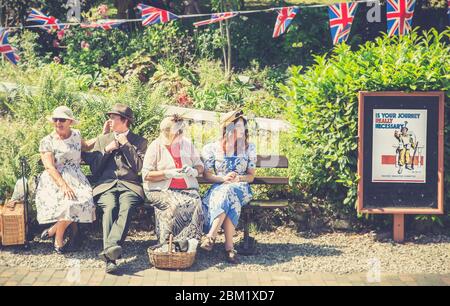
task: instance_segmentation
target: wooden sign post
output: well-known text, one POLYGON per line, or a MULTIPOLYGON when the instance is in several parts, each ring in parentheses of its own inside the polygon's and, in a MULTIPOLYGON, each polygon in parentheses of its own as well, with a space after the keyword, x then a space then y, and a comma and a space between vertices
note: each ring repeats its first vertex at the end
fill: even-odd
POLYGON ((360 178, 358 188, 358 212, 373 214, 393 214, 393 239, 397 242, 403 242, 405 238, 404 224, 405 214, 444 214, 444 92, 416 92, 412 93, 396 92, 359 92, 359 124, 358 173, 360 178))

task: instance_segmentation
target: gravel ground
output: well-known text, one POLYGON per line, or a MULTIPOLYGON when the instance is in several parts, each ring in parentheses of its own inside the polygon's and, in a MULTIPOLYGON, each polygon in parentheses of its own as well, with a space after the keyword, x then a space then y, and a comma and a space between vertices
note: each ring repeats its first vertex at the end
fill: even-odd
MULTIPOLYGON (((318 235, 309 233, 299 233, 287 228, 280 228, 272 232, 257 233, 256 237, 258 244, 257 254, 252 256, 241 256, 241 264, 235 266, 225 263, 223 259, 223 236, 219 236, 217 244, 212 252, 208 253, 201 250, 198 252, 196 261, 190 271, 215 271, 219 270, 236 271, 277 271, 303 273, 317 272, 343 274, 365 272, 373 265, 373 259, 380 262, 382 273, 395 274, 437 273, 441 274, 450 273, 450 236, 436 235, 412 237, 404 244, 397 244, 388 239, 379 241, 374 233, 359 234, 355 233, 331 233, 318 235)), ((0 266, 22 266, 39 269, 50 267, 55 268, 65 268, 71 263, 70 259, 80 259, 82 268, 100 268, 104 266, 103 262, 98 259, 97 255, 101 249, 102 242, 100 233, 90 235, 79 251, 63 255, 55 255, 52 251, 51 241, 41 242, 36 239, 32 242, 30 250, 24 250, 19 247, 10 247, 2 248, 0 252, 0 266)), ((151 245, 157 243, 153 232, 140 231, 131 233, 124 244, 124 259, 119 260, 121 270, 126 273, 131 273, 145 270, 150 267, 146 250, 151 245)), ((236 242, 241 239, 243 233, 237 233, 236 242)))

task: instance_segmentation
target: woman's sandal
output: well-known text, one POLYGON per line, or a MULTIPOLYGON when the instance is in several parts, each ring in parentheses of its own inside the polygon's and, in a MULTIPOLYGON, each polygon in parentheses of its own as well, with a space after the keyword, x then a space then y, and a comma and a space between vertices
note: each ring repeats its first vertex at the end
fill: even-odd
POLYGON ((61 255, 65 253, 66 251, 66 245, 65 245, 61 247, 59 246, 55 243, 54 244, 54 250, 56 254, 61 255))
POLYGON ((53 237, 54 237, 54 235, 52 236, 49 235, 50 230, 54 227, 52 225, 51 227, 46 229, 42 232, 40 236, 40 240, 47 240, 53 237))
POLYGON ((202 239, 202 241, 200 247, 205 250, 208 251, 212 251, 215 242, 215 238, 210 237, 208 236, 204 236, 202 239))
POLYGON ((226 256, 227 263, 228 262, 232 264, 236 264, 240 261, 238 261, 237 251, 233 249, 229 250, 225 250, 226 256))

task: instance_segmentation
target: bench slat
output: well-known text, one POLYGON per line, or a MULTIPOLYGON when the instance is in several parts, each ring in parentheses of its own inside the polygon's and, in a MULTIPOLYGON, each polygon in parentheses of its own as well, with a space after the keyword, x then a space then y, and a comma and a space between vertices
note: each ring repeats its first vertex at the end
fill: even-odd
POLYGON ((289 166, 288 160, 286 156, 276 155, 258 155, 257 157, 257 161, 256 166, 259 168, 288 168, 289 166))
MULTIPOLYGON (((290 182, 288 177, 283 177, 263 176, 262 176, 255 177, 255 181, 250 184, 259 184, 278 185, 286 185, 290 182)), ((213 183, 203 177, 199 177, 198 180, 199 184, 211 184, 213 183)))
POLYGON ((280 200, 252 200, 249 205, 250 207, 255 208, 268 208, 273 209, 280 208, 284 208, 288 207, 290 201, 283 199, 280 200))

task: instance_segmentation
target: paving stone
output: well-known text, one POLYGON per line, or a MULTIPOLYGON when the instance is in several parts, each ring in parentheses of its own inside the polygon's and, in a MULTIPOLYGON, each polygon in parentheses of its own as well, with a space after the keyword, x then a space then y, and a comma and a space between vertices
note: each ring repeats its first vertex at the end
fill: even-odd
POLYGON ((136 272, 130 275, 123 275, 119 276, 107 274, 103 269, 87 269, 81 271, 80 282, 70 280, 65 270, 46 269, 41 271, 22 268, 0 267, 0 286, 14 286, 18 285, 29 286, 99 286, 111 286, 115 285, 122 286, 130 285, 137 286, 141 285, 148 286, 163 286, 167 285, 176 286, 244 286, 248 285, 257 286, 296 286, 317 285, 338 286, 342 285, 353 286, 420 286, 424 285, 439 286, 450 286, 450 275, 427 274, 409 275, 381 275, 382 282, 368 282, 365 273, 360 273, 345 275, 337 275, 326 273, 297 274, 293 273, 242 272, 206 271, 195 272, 191 271, 170 271, 151 269, 136 272))

